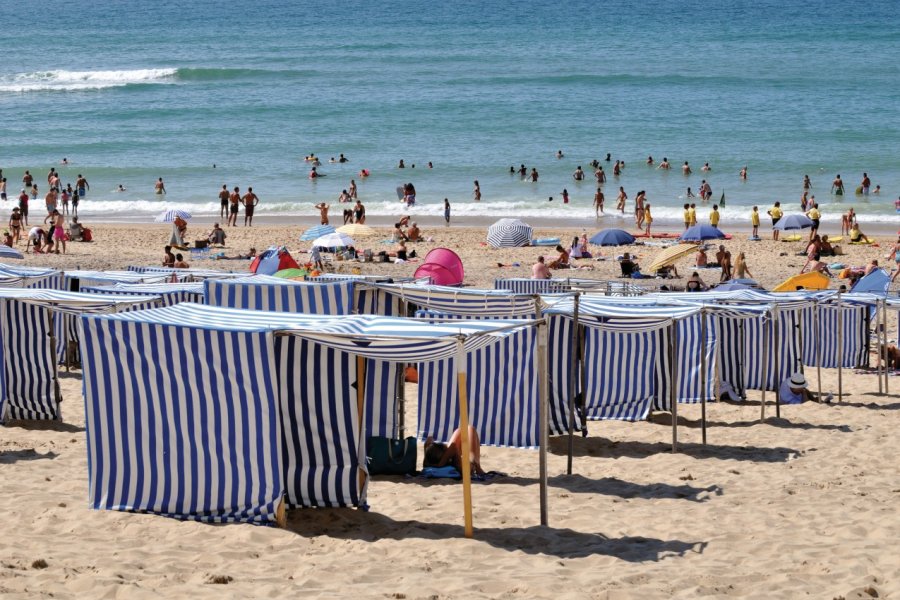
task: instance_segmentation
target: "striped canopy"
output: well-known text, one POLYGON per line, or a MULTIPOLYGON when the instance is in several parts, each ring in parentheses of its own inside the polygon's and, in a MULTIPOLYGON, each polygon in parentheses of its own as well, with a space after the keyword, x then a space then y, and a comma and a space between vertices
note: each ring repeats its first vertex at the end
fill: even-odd
POLYGON ((182 209, 170 209, 156 216, 155 220, 156 222, 167 223, 174 222, 178 218, 185 220, 190 220, 192 217, 191 213, 182 209))
POLYGON ((24 259, 24 256, 18 249, 7 246, 4 244, 0 244, 0 258, 7 259, 24 259))
POLYGON ((194 280, 200 280, 210 278, 228 278, 245 277, 253 274, 248 271, 228 272, 209 269, 190 268, 186 269, 178 269, 170 267, 152 266, 130 266, 126 269, 130 272, 153 274, 176 274, 179 280, 190 278, 194 280))
POLYGON ((469 290, 452 287, 427 285, 374 284, 379 291, 397 296, 402 300, 433 311, 463 315, 470 315, 483 317, 494 316, 518 317, 535 315, 536 309, 533 296, 519 295, 506 290, 469 290))
POLYGON ((136 304, 144 304, 160 299, 155 296, 121 294, 113 295, 100 295, 47 289, 20 289, 0 288, 0 298, 17 300, 25 303, 47 307, 60 312, 76 314, 89 313, 105 313, 136 304))
POLYGON ((335 232, 335 228, 330 225, 318 225, 308 229, 298 238, 302 241, 311 241, 322 236, 335 232))
POLYGON ((494 247, 519 247, 529 245, 533 235, 533 229, 525 223, 517 219, 512 219, 506 218, 498 221, 489 227, 487 235, 487 242, 494 247))

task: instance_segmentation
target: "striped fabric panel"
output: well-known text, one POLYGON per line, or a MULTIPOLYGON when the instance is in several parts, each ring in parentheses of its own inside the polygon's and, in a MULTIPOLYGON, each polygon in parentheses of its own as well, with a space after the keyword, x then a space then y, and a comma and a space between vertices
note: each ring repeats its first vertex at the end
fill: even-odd
POLYGON ((351 313, 353 298, 353 282, 341 281, 330 283, 304 283, 269 277, 256 276, 256 277, 225 280, 208 279, 204 281, 206 302, 208 305, 269 311, 327 315, 345 315, 351 313))
POLYGON ((665 351, 667 343, 665 329, 661 328, 648 331, 625 332, 597 327, 587 327, 585 331, 586 347, 586 411, 588 419, 638 421, 646 418, 658 393, 657 384, 661 367, 660 353, 665 351))
MULTIPOLYGON (((677 330, 675 351, 676 355, 677 377, 676 398, 679 403, 698 403, 702 401, 702 393, 701 352, 705 352, 707 365, 707 400, 714 398, 716 360, 714 331, 710 325, 712 319, 707 320, 707 333, 705 345, 702 339, 702 324, 700 315, 678 321, 676 325, 677 330)), ((659 392, 653 403, 653 410, 671 411, 670 391, 671 367, 667 348, 660 348, 661 363, 657 382, 659 392)))
MULTIPOLYGON (((536 449, 539 445, 539 391, 536 367, 537 333, 535 328, 522 328, 496 342, 467 354, 467 388, 470 422, 479 434, 481 443, 485 445, 536 449)), ((418 436, 423 440, 430 435, 439 441, 447 442, 459 423, 458 394, 455 358, 419 364, 418 407, 418 436)), ((419 311, 416 317, 470 320, 466 315, 450 315, 419 311)))
POLYGON ((62 416, 56 394, 53 347, 51 340, 52 315, 50 309, 10 299, 0 298, 0 311, 3 321, 0 331, 3 349, 3 387, 0 396, 0 421, 11 419, 38 420, 61 420, 62 416))
POLYGON ((273 523, 276 504, 283 494, 281 448, 282 436, 278 412, 272 333, 232 332, 89 317, 83 317, 82 354, 85 358, 84 379, 90 496, 92 508, 149 512, 184 519, 212 522, 273 523))
POLYGON ((551 294, 567 292, 570 287, 565 280, 544 279, 540 280, 524 278, 499 278, 494 280, 494 289, 499 290, 505 290, 519 294, 551 294))
MULTIPOLYGON (((769 333, 767 378, 766 376, 765 389, 771 391, 777 390, 783 380, 802 368, 800 357, 800 310, 785 310, 781 308, 777 314, 769 333), (778 356, 775 355, 776 345, 778 349, 778 356)), ((743 351, 746 358, 745 387, 749 389, 762 389, 763 381, 763 321, 759 319, 748 319, 745 326, 745 338, 746 344, 743 351)))
POLYGON ((275 349, 283 428, 285 439, 284 451, 285 485, 289 507, 331 507, 356 506, 366 501, 359 488, 359 468, 365 465, 365 432, 360 429, 355 383, 357 379, 356 358, 292 336, 276 338, 275 349))
POLYGON ((399 297, 402 302, 406 302, 420 309, 459 315, 473 315, 479 317, 490 317, 494 316, 511 318, 518 317, 532 318, 536 311, 534 297, 514 294, 506 290, 471 290, 431 285, 413 285, 375 284, 379 290, 399 297))
MULTIPOLYGON (((569 408, 568 404, 571 361, 576 361, 574 347, 573 321, 561 315, 548 315, 548 339, 547 360, 550 393, 549 418, 549 435, 567 435, 569 424, 569 408)), ((576 362, 574 391, 576 396, 574 428, 576 432, 583 430, 584 425, 577 398, 581 391, 581 373, 576 362)))
POLYGON ((836 305, 823 304, 819 306, 819 329, 815 328, 815 308, 808 308, 803 311, 801 327, 802 337, 803 365, 816 366, 821 351, 821 367, 826 368, 835 368, 839 367, 850 368, 868 366, 869 360, 868 335, 870 320, 870 309, 866 306, 841 306, 840 311, 842 322, 842 347, 838 346, 839 310, 836 305))
POLYGON ((745 348, 747 347, 746 324, 744 320, 729 319, 719 316, 713 316, 710 320, 718 345, 717 357, 719 372, 719 380, 730 384, 734 389, 736 394, 742 398, 746 398, 746 382, 745 378, 746 364, 745 348))

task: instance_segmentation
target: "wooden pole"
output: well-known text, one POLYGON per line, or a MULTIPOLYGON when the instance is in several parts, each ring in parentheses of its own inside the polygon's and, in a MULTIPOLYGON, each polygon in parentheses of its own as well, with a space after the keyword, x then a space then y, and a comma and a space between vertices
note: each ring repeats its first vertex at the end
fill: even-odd
MULTIPOLYGON (((365 405, 366 373, 366 359, 362 356, 356 355, 357 379, 357 407, 358 413, 357 417, 358 421, 358 431, 363 432, 364 425, 365 405)), ((361 494, 366 482, 367 472, 364 464, 358 467, 358 491, 361 494)))
POLYGON ((842 403, 842 380, 843 370, 842 366, 843 350, 843 326, 842 301, 841 292, 838 292, 837 297, 837 308, 838 348, 836 353, 838 360, 838 401, 842 403))
POLYGON ((470 451, 470 443, 468 430, 469 424, 468 418, 467 389, 466 353, 463 341, 463 336, 459 336, 457 342, 457 384, 459 415, 459 426, 461 447, 460 460, 462 473, 464 514, 464 535, 468 538, 473 538, 470 451))
POLYGON ((539 396, 539 422, 540 430, 539 467, 540 489, 540 520, 542 526, 548 526, 549 522, 548 513, 548 472, 547 457, 549 438, 549 379, 547 366, 548 326, 546 320, 541 320, 538 325, 538 352, 539 396))
POLYGON ((672 453, 677 452, 677 419, 678 415, 677 404, 677 390, 678 374, 676 350, 677 326, 677 322, 673 319, 669 327, 669 346, 668 351, 670 359, 670 387, 669 392, 673 425, 672 436, 672 453))
POLYGON ((763 350, 761 384, 761 410, 760 423, 764 422, 765 418, 765 414, 766 392, 768 375, 769 347, 769 330, 771 326, 772 318, 772 312, 767 317, 762 324, 763 350))
MULTIPOLYGON (((61 390, 59 382, 58 355, 57 357, 56 339, 53 321, 53 312, 49 309, 46 310, 48 318, 48 326, 50 333, 50 344, 52 357, 54 397, 58 409, 62 399, 61 390)), ((65 323, 63 329, 67 330, 68 328, 65 323)), ((61 319, 65 322, 65 319, 61 314, 61 319)), ((58 420, 62 421, 61 415, 58 420)))
POLYGON ((571 337, 573 355, 569 357, 568 408, 569 412, 568 425, 568 443, 567 474, 571 475, 573 471, 574 438, 575 420, 575 383, 576 375, 577 355, 580 345, 579 320, 580 293, 576 292, 574 296, 574 311, 572 324, 573 330, 571 337))
MULTIPOLYGON (((882 299, 876 302, 875 324, 876 340, 876 350, 877 354, 876 365, 876 369, 878 380, 879 395, 883 393, 883 383, 882 379, 884 363, 883 364, 884 350, 882 346, 881 323, 881 311, 882 299)), ((868 326, 866 329, 867 351, 871 339, 868 333, 868 326)))
MULTIPOLYGON (((782 363, 781 362, 781 352, 782 348, 781 335, 779 334, 778 327, 780 316, 780 312, 776 304, 774 310, 772 337, 773 339, 773 372, 774 390, 776 410, 776 418, 780 418, 780 384, 784 376, 781 372, 782 363)), ((795 364, 793 368, 797 368, 795 364)))
POLYGON ((890 371, 887 359, 887 354, 886 354, 888 345, 887 334, 887 316, 886 299, 882 299, 881 304, 882 302, 882 346, 885 353, 884 360, 884 386, 885 394, 889 394, 889 377, 890 371))
POLYGON ((701 309, 701 354, 700 358, 701 390, 701 421, 702 441, 703 445, 707 445, 707 397, 708 391, 707 372, 708 368, 706 356, 707 352, 707 313, 705 309, 701 309))

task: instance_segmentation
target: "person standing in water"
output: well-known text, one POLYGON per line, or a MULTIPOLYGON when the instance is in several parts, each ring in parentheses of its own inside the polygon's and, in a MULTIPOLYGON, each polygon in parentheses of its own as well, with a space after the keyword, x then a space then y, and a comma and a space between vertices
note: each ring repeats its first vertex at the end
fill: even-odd
POLYGON ((220 202, 220 218, 227 219, 228 215, 228 203, 230 194, 228 192, 226 184, 223 184, 221 190, 218 195, 220 202))
POLYGON ((596 217, 599 218, 600 214, 604 212, 604 204, 605 198, 601 188, 598 187, 595 194, 594 201, 594 205, 596 217))
POLYGON ((349 193, 351 199, 354 200, 358 199, 357 190, 357 186, 354 179, 351 179, 351 181, 348 189, 349 193))
POLYGON ((449 226, 450 222, 451 212, 451 208, 450 203, 448 198, 444 198, 444 217, 446 225, 449 226))
POLYGON ((480 185, 478 180, 475 180, 474 182, 473 197, 475 202, 479 202, 481 199, 481 194, 480 185))
POLYGON ((236 226, 236 222, 238 214, 241 197, 239 190, 239 187, 235 186, 229 197, 229 211, 228 226, 236 226))
POLYGON ((625 211, 625 204, 627 200, 627 195, 622 186, 620 186, 619 191, 617 198, 617 202, 616 209, 620 211, 623 215, 625 211))
POLYGON ((836 177, 832 182, 831 191, 833 195, 841 196, 844 195, 844 185, 839 173, 836 177))
POLYGON ((163 178, 159 177, 155 185, 155 193, 158 195, 163 195, 167 193, 163 182, 163 178))

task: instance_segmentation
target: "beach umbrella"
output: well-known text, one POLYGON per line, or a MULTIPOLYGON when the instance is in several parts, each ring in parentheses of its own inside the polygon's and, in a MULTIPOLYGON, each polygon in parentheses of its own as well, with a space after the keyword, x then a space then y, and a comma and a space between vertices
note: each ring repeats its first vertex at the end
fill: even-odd
POLYGON ((862 277, 852 286, 850 292, 863 292, 886 296, 890 285, 890 275, 883 269, 873 269, 869 274, 862 277))
POLYGON ((327 234, 316 239, 312 242, 312 246, 317 246, 321 248, 332 249, 340 247, 344 247, 355 246, 355 242, 349 235, 335 231, 335 232, 327 234))
POLYGON ((533 230, 529 225, 517 219, 505 218, 498 221, 488 228, 487 241, 492 247, 519 247, 529 245, 533 235, 533 230))
POLYGON ((653 273, 663 267, 674 264, 678 259, 698 251, 698 246, 695 244, 678 244, 663 250, 657 255, 646 269, 647 273, 653 273))
POLYGON ((338 228, 336 231, 354 237, 367 237, 375 235, 377 233, 372 227, 362 224, 348 224, 338 228))
POLYGON ((799 289, 810 290, 822 290, 828 288, 830 280, 827 276, 819 272, 813 271, 790 277, 780 284, 772 289, 773 292, 793 292, 799 289))
POLYGON ((307 229, 300 237, 300 241, 311 241, 317 238, 334 232, 335 228, 330 225, 319 225, 307 229))
POLYGON ((626 231, 621 229, 610 228, 601 230, 589 239, 589 243, 601 246, 616 246, 633 244, 635 241, 635 237, 626 231))
POLYGON ((812 227, 813 224, 812 220, 805 215, 801 214, 793 214, 782 217, 774 227, 774 229, 781 230, 798 230, 812 227))
POLYGON ((170 209, 158 215, 155 219, 156 222, 167 223, 174 222, 176 218, 180 218, 186 221, 191 219, 192 215, 188 211, 181 209, 170 209))
POLYGON ((20 259, 24 259, 24 255, 18 250, 14 248, 7 246, 4 244, 0 244, 0 258, 20 259))
POLYGON ((275 277, 290 279, 303 277, 307 275, 307 271, 303 269, 297 268, 288 268, 277 271, 274 274, 275 277))
POLYGON ((715 226, 704 224, 698 224, 687 229, 679 238, 682 241, 700 241, 712 239, 725 239, 725 234, 715 226))

